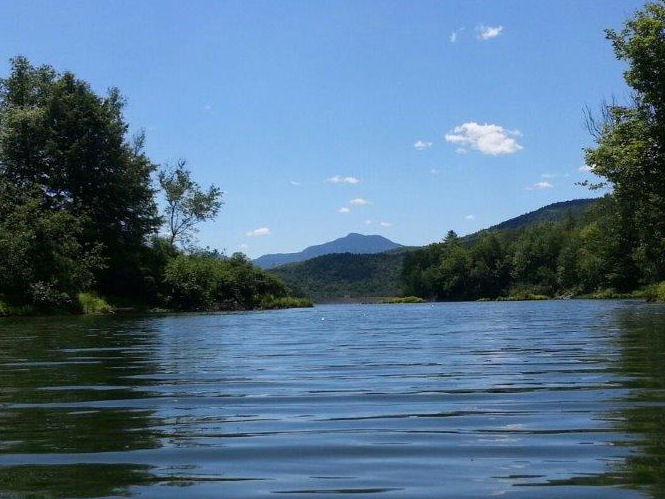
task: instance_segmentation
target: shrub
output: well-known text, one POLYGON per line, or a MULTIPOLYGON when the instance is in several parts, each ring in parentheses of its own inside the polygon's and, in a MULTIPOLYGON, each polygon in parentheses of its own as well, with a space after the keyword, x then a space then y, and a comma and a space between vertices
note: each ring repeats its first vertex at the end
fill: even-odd
POLYGON ((103 314, 112 313, 112 308, 104 299, 89 293, 79 293, 77 296, 78 303, 84 314, 103 314))
POLYGON ((405 297, 393 297, 385 299, 382 303, 391 304, 416 303, 424 303, 425 301, 424 299, 419 297, 413 296, 407 296, 405 297))
POLYGON ((275 309, 298 308, 309 308, 314 306, 312 300, 305 298, 283 297, 276 298, 272 296, 265 296, 260 303, 260 309, 275 309))
POLYGON ((644 295, 648 302, 665 302, 665 281, 664 281, 657 284, 655 284, 646 288, 644 295))

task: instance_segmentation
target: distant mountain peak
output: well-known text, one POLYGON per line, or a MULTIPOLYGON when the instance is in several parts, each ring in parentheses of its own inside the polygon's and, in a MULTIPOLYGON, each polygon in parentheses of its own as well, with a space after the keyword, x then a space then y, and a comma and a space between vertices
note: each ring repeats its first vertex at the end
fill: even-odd
POLYGON ((294 253, 270 254, 264 255, 254 260, 255 264, 263 268, 267 269, 286 264, 299 262, 320 256, 335 253, 344 253, 369 254, 380 253, 402 247, 402 245, 395 243, 380 235, 366 235, 352 232, 347 235, 325 243, 318 245, 311 246, 300 252, 294 253))

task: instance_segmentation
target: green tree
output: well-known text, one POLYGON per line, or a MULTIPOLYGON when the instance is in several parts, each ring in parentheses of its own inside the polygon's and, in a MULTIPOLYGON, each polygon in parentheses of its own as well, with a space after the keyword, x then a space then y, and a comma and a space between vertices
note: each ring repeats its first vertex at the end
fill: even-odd
POLYGON ((612 43, 617 58, 628 63, 628 68, 624 74, 626 82, 634 90, 631 103, 627 105, 605 105, 601 120, 588 119, 589 128, 596 140, 596 147, 586 149, 586 160, 596 174, 602 177, 612 186, 617 205, 615 213, 616 225, 621 229, 619 246, 628 253, 647 281, 665 279, 665 3, 661 0, 648 3, 625 23, 622 31, 607 30, 607 37, 612 43))
POLYGON ((193 236, 197 231, 197 225, 204 221, 215 219, 223 203, 221 190, 212 184, 205 192, 191 177, 191 172, 186 169, 186 164, 185 160, 179 160, 175 168, 161 171, 158 176, 160 186, 165 196, 166 206, 163 218, 168 232, 168 239, 171 245, 178 243, 185 245, 191 242, 193 236))
POLYGON ((77 239, 82 233, 82 220, 67 212, 44 208, 38 193, 24 191, 10 184, 0 181, 0 276, 0 299, 14 305, 35 305, 41 310, 63 310, 76 308, 76 294, 90 287, 94 279, 94 272, 102 266, 98 246, 86 250, 77 239))
POLYGON ((87 248, 99 245, 107 264, 98 276, 106 290, 119 293, 137 290, 138 256, 147 237, 155 231, 160 221, 158 216, 150 176, 156 167, 143 152, 144 136, 140 134, 132 140, 128 139, 128 127, 122 115, 124 101, 117 89, 111 89, 106 96, 97 96, 87 83, 68 72, 61 74, 49 66, 33 67, 25 57, 12 58, 10 75, 0 81, 0 179, 14 186, 40 194, 40 204, 44 209, 67 212, 83 225, 76 241, 87 248))

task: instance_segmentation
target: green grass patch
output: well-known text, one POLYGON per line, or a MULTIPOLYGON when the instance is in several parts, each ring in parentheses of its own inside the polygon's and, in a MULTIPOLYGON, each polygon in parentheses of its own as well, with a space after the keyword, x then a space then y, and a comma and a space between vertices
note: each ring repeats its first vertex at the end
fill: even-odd
POLYGON ((307 298, 283 297, 276 298, 272 296, 266 296, 261 300, 259 308, 267 310, 270 309, 304 308, 314 307, 313 301, 307 298))
POLYGON ((423 303, 427 301, 422 298, 414 296, 407 296, 405 297, 395 297, 387 298, 381 302, 387 304, 394 304, 415 303, 423 303))
POLYGON ((645 299, 649 302, 665 302, 665 281, 649 286, 643 291, 643 295, 645 299))
POLYGON ((17 306, 8 304, 5 302, 0 300, 0 317, 17 316, 25 316, 34 315, 38 312, 34 306, 30 305, 17 306))
POLYGON ((497 301, 527 301, 548 300, 552 298, 542 294, 538 294, 527 292, 519 292, 510 295, 506 297, 501 297, 497 298, 497 301))
POLYGON ((648 289, 640 289, 630 292, 619 292, 612 288, 603 288, 595 291, 591 293, 579 295, 577 298, 590 299, 628 299, 645 298, 648 289))
POLYGON ((83 313, 86 314, 107 314, 112 312, 112 307, 102 298, 90 293, 79 293, 77 296, 78 302, 83 313))

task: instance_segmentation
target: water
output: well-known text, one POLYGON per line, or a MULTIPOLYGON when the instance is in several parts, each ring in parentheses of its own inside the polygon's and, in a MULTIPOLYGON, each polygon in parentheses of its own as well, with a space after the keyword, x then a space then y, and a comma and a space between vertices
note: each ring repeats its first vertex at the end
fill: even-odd
POLYGON ((665 307, 634 302, 570 301, 552 302, 323 306, 311 309, 239 314, 0 320, 0 497, 90 497, 139 494, 148 497, 294 497, 355 493, 381 497, 474 497, 487 495, 602 497, 661 496, 665 494, 665 307))

